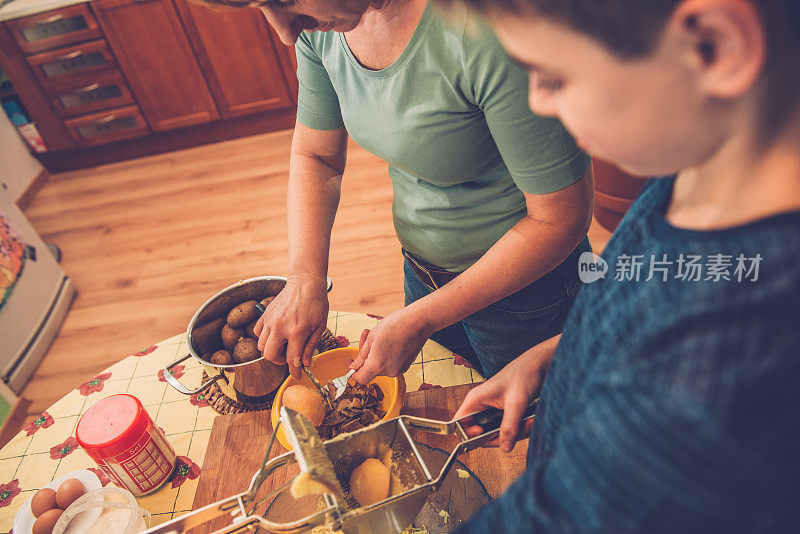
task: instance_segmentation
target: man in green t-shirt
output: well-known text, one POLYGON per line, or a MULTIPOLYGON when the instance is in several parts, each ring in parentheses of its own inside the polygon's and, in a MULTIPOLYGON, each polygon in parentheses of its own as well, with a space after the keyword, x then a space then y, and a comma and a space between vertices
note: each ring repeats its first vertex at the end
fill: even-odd
POLYGON ((510 62, 494 36, 469 22, 468 13, 454 13, 446 19, 421 0, 269 0, 260 7, 285 43, 296 43, 299 96, 288 189, 289 279, 283 292, 274 300, 256 326, 260 348, 268 359, 282 363, 281 348, 286 343, 286 359, 294 375, 301 359, 307 362, 327 322, 326 280, 331 231, 345 165, 347 137, 388 162, 394 190, 393 211, 396 233, 404 249, 406 306, 384 318, 362 341, 354 378, 363 383, 379 375, 396 376, 406 371, 429 336, 470 361, 487 378, 526 349, 559 332, 578 287, 577 258, 589 249, 586 233, 591 219, 593 188, 589 156, 579 150, 558 121, 533 115, 527 105, 526 74, 510 62))

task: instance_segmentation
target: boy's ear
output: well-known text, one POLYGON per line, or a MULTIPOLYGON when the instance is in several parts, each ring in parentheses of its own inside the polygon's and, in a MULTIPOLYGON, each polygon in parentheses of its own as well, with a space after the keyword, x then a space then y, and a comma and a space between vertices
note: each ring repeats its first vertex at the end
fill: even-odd
POLYGON ((763 69, 766 57, 766 34, 758 10, 751 0, 684 0, 676 9, 671 19, 671 26, 682 33, 683 41, 688 44, 688 51, 692 68, 696 68, 700 75, 700 86, 708 95, 723 98, 738 97, 753 87, 763 69))

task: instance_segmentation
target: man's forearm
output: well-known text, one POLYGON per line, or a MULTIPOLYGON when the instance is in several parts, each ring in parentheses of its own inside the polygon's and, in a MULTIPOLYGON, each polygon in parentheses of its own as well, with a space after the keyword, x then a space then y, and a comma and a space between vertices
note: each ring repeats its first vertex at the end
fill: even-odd
POLYGON ((526 217, 514 226, 473 265, 448 284, 410 305, 416 312, 435 332, 521 289, 549 272, 563 261, 585 237, 585 227, 578 225, 569 229, 560 228, 526 217))

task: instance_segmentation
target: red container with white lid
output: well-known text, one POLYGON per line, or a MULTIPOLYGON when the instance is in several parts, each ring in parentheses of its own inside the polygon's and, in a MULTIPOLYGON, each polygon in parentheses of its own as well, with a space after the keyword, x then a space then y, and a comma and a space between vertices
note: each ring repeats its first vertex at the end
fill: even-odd
POLYGON ((160 428, 156 426, 142 404, 136 397, 126 394, 116 394, 108 397, 98 402, 83 414, 78 423, 76 430, 76 439, 85 452, 110 476, 136 496, 144 495, 155 491, 168 480, 176 464, 176 455, 160 428))

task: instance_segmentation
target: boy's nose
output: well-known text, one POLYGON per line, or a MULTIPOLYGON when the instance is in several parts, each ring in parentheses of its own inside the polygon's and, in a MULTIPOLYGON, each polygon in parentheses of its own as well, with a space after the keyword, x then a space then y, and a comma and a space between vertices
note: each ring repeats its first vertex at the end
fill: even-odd
POLYGON ((528 101, 530 109, 537 115, 549 117, 557 117, 558 115, 554 95, 550 92, 539 89, 537 89, 532 77, 531 77, 529 85, 529 96, 528 101))

